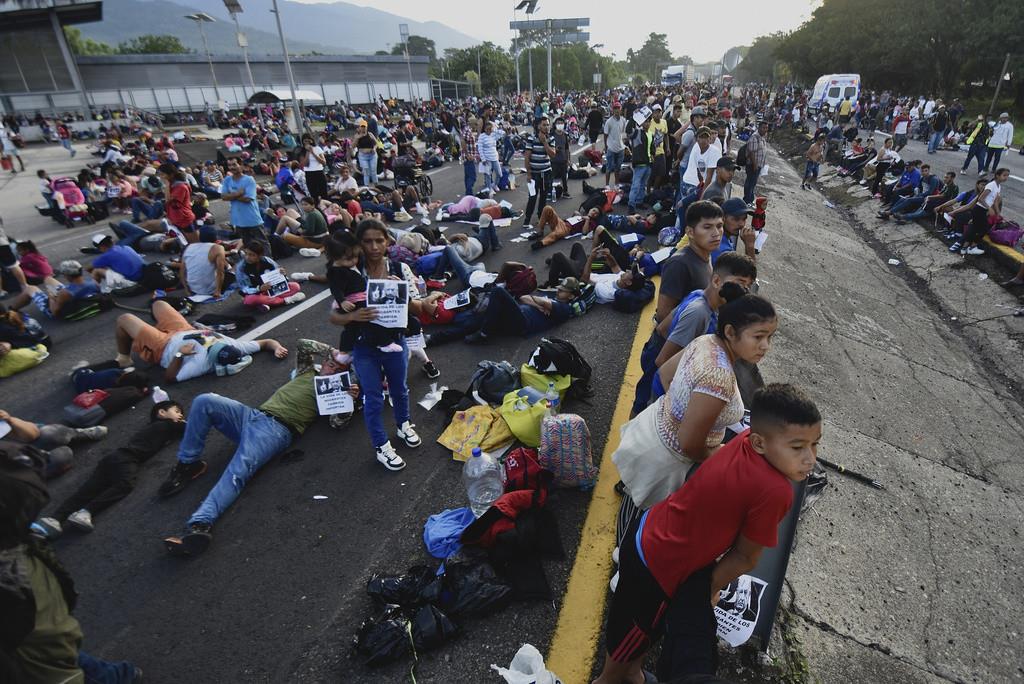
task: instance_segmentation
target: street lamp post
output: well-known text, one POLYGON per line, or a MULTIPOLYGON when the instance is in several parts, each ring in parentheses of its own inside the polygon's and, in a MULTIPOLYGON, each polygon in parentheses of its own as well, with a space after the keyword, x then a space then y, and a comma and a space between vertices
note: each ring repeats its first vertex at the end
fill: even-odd
POLYGON ((216 75, 204 28, 204 23, 212 23, 216 20, 206 13, 199 12, 185 16, 185 18, 196 22, 199 29, 210 69, 216 96, 219 104, 221 101, 221 96, 219 90, 219 86, 216 75))
POLYGON ((404 48, 404 53, 408 70, 408 84, 409 100, 411 104, 415 105, 415 99, 413 93, 412 86, 413 80, 409 47, 409 29, 408 24, 400 24, 400 35, 404 48))
POLYGON ((300 109, 297 97, 294 76, 292 71, 286 41, 283 32, 279 8, 276 0, 272 0, 273 7, 270 11, 275 14, 276 23, 281 44, 286 71, 288 77, 296 128, 300 129, 304 128, 304 118, 300 109))
MULTIPOLYGON (((248 76, 253 93, 255 94, 256 88, 252 71, 248 56, 248 43, 247 36, 241 32, 237 16, 243 9, 237 0, 223 0, 226 8, 234 22, 236 27, 236 34, 238 45, 242 47, 244 60, 248 76)), ((261 127, 264 123, 261 109, 257 103, 256 108, 261 127)))

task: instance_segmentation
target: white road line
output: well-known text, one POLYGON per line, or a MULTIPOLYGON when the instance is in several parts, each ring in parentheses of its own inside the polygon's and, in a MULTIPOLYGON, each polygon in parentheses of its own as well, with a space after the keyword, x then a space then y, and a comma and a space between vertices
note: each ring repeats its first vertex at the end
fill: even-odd
POLYGON ((266 333, 270 331, 331 296, 330 289, 325 289, 319 293, 308 298, 300 304, 288 308, 285 312, 278 316, 269 320, 253 329, 237 339, 241 341, 253 341, 262 337, 266 333))

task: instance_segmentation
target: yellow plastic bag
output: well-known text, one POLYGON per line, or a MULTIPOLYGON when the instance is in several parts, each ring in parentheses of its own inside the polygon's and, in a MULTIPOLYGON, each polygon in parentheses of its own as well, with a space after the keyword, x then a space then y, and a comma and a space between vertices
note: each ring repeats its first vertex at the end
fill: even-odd
POLYGON ((567 375, 561 375, 552 373, 548 374, 542 373, 532 366, 528 364, 522 364, 520 371, 520 378, 523 387, 531 387, 543 393, 547 392, 550 382, 554 382, 556 390, 559 394, 560 403, 563 399, 572 382, 571 376, 567 375))
POLYGON ((515 438, 501 415, 489 406, 479 405, 456 413, 447 427, 437 440, 439 444, 452 451, 453 459, 465 462, 472 454, 472 449, 478 447, 485 451, 497 451, 512 443, 515 438))
POLYGON ((6 354, 0 357, 0 378, 6 378, 40 364, 50 355, 44 345, 39 344, 33 347, 29 347, 13 349, 6 354))
POLYGON ((538 401, 531 405, 526 399, 521 397, 520 390, 507 393, 500 408, 500 412, 512 434, 522 443, 531 447, 539 447, 541 434, 541 422, 544 416, 546 407, 544 401, 538 401))

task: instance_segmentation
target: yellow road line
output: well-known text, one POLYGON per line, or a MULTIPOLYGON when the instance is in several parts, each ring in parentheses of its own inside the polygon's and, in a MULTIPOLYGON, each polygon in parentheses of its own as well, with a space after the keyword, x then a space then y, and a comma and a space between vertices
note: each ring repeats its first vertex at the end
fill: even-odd
POLYGON ((620 441, 619 428, 628 421, 637 382, 641 375, 640 356, 652 330, 657 297, 642 311, 609 430, 600 465, 600 472, 588 510, 579 545, 547 659, 547 667, 567 684, 583 684, 589 681, 600 635, 611 570, 611 555, 615 542, 615 527, 620 498, 613 489, 619 477, 611 458, 620 441))

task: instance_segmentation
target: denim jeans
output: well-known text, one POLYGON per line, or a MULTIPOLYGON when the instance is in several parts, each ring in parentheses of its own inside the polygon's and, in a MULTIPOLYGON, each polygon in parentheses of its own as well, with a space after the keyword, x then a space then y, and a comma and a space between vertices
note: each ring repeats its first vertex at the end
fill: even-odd
POLYGON ((932 196, 924 199, 916 210, 908 213, 904 213, 903 216, 904 220, 915 220, 924 217, 929 210, 933 210, 944 202, 945 198, 941 196, 932 196))
POLYGON ((483 270, 482 267, 478 269, 467 263, 453 246, 449 245, 443 250, 434 270, 434 276, 439 275, 445 271, 451 270, 462 283, 464 287, 469 287, 469 275, 476 270, 483 270))
POLYGON ((492 224, 482 229, 478 227, 474 228, 474 234, 480 241, 485 254, 490 249, 498 249, 502 247, 495 226, 492 224))
POLYGON ((637 383, 632 410, 633 415, 638 414, 646 408, 650 402, 653 378, 658 369, 655 362, 665 342, 659 335, 652 333, 641 354, 640 363, 643 374, 637 383))
POLYGON ((943 137, 943 131, 933 131, 929 139, 927 149, 928 153, 935 153, 942 141, 943 137))
POLYGON ((83 671, 85 684, 131 684, 134 678, 135 666, 126 661, 107 661, 94 657, 83 651, 79 651, 78 665, 83 671))
POLYGON ((206 438, 211 428, 215 428, 238 446, 218 481, 188 521, 189 525, 199 522, 213 524, 237 498, 251 477, 274 456, 288 447, 292 440, 292 433, 280 423, 261 412, 234 400, 212 393, 204 393, 195 398, 189 412, 185 433, 179 446, 178 461, 184 463, 191 463, 199 460, 204 449, 206 438))
POLYGON ((691 192, 695 190, 698 186, 687 183, 683 179, 686 170, 684 167, 680 167, 680 177, 678 191, 675 199, 677 202, 688 195, 691 192))
POLYGON ((145 216, 146 219, 153 219, 158 218, 163 215, 164 205, 162 201, 156 200, 151 203, 147 203, 136 197, 131 199, 132 222, 137 223, 141 220, 139 216, 145 216))
POLYGON ((117 244, 135 248, 139 240, 151 234, 150 232, 138 226, 131 222, 125 220, 119 222, 113 229, 120 239, 117 244))
POLYGON ((628 202, 630 209, 635 209, 646 195, 646 185, 651 173, 651 167, 649 166, 642 166, 634 167, 633 176, 628 202))
POLYGON ((624 158, 624 149, 617 152, 609 150, 606 150, 605 155, 606 173, 610 174, 618 172, 621 168, 624 158))
POLYGON ((359 152, 357 156, 359 166, 363 174, 363 185, 373 185, 378 182, 377 169, 378 160, 376 152, 367 153, 363 152, 359 152))
POLYGON ((489 291, 489 302, 483 314, 480 327, 487 334, 527 335, 527 320, 518 302, 505 288, 495 287, 489 291))
POLYGON ((463 162, 464 172, 465 195, 472 195, 473 193, 477 178, 477 166, 476 162, 468 161, 463 162))
POLYGON ((984 171, 996 171, 999 167, 1000 160, 1004 150, 1003 148, 999 148, 987 147, 986 156, 984 166, 984 171))
POLYGON ((364 418, 373 446, 377 448, 388 442, 389 438, 383 422, 383 380, 387 379, 396 425, 400 426, 410 419, 407 379, 408 363, 408 352, 404 338, 401 343, 403 350, 399 352, 384 352, 377 348, 361 342, 356 343, 353 350, 353 362, 363 395, 364 418))
POLYGON ((744 182, 744 190, 743 201, 748 204, 748 205, 754 201, 757 182, 760 173, 760 169, 756 172, 751 171, 749 166, 747 167, 746 176, 744 182))
POLYGON ((975 142, 970 145, 967 156, 961 168, 966 171, 972 159, 973 158, 977 160, 978 171, 979 175, 983 172, 986 153, 986 148, 981 142, 975 142))
POLYGON ((501 179, 502 171, 501 166, 499 161, 496 160, 492 161, 482 161, 482 164, 490 169, 485 174, 485 187, 498 191, 498 183, 501 179))
POLYGON ((904 197, 896 201, 892 206, 890 210, 891 214, 901 214, 915 210, 925 203, 926 196, 912 196, 910 197, 904 197))

